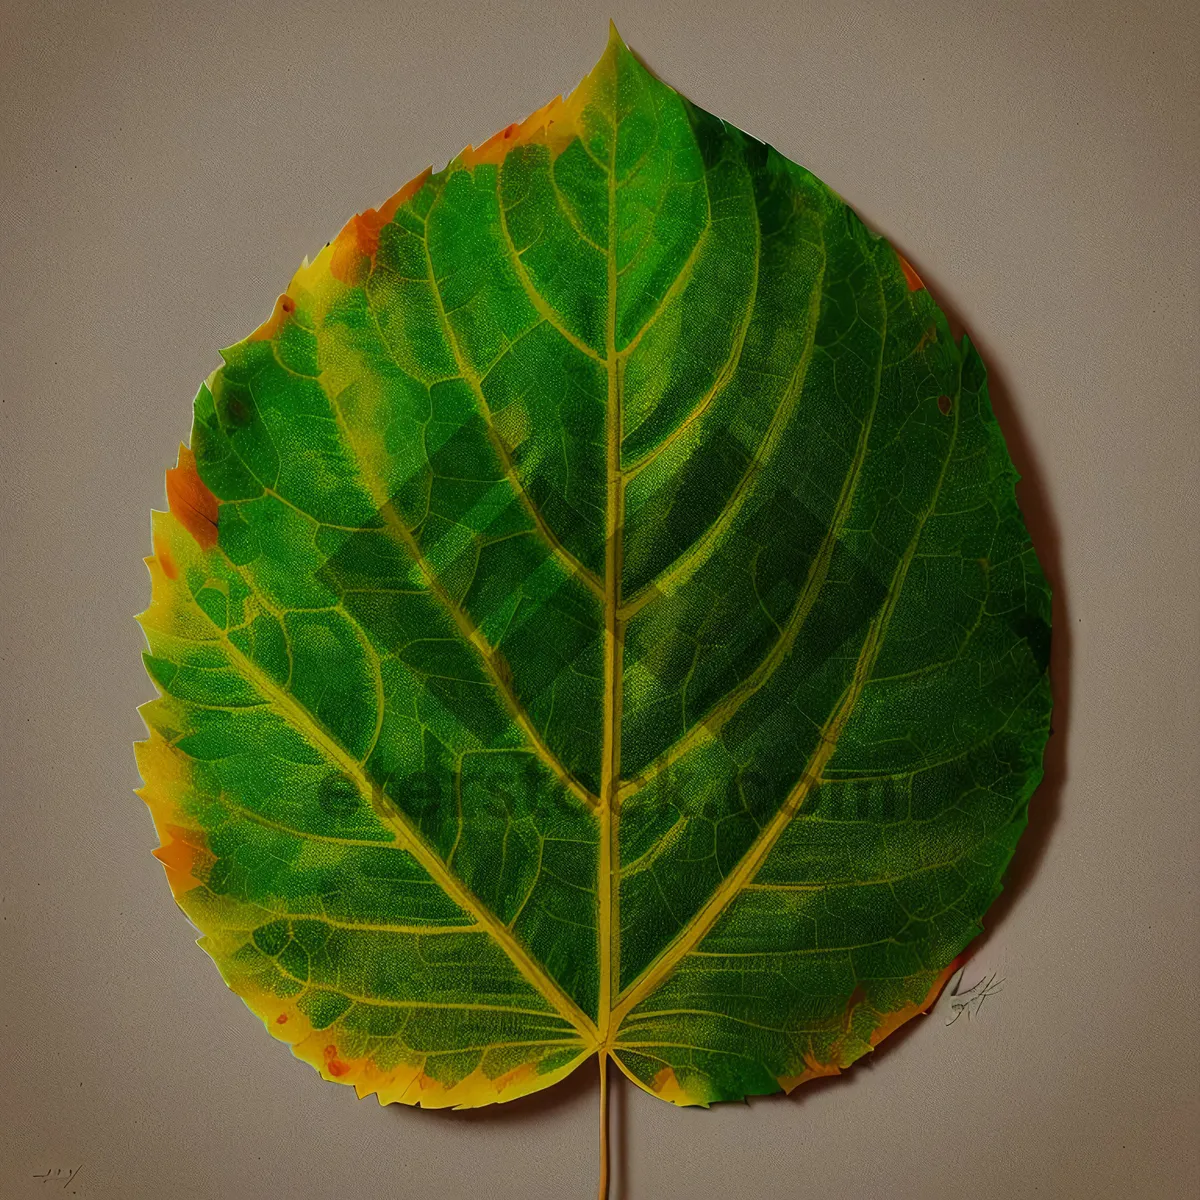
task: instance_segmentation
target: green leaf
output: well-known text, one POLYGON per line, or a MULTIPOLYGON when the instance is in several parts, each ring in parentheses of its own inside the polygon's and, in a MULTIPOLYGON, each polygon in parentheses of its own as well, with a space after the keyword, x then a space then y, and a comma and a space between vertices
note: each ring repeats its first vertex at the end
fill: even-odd
POLYGON ((468 1106, 509 1099, 555 1082, 597 1052, 648 1091, 682 1104, 766 1094, 844 1068, 931 1001, 993 900, 1023 825, 1048 732, 1049 595, 1014 498, 1015 473, 988 403, 984 366, 894 250, 809 172, 694 106, 650 75, 616 37, 579 89, 357 218, 296 277, 264 327, 231 349, 196 399, 191 444, 167 479, 171 513, 155 515, 147 666, 159 690, 138 755, 172 888, 232 989, 321 1073, 389 1101, 468 1106))

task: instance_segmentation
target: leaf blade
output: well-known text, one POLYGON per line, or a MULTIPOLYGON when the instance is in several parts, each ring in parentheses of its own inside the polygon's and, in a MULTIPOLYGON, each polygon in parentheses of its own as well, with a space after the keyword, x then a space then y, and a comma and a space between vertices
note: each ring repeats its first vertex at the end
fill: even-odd
POLYGON ((760 1094, 840 1070, 929 1003, 996 892, 1039 774, 1048 721, 1048 593, 1015 504, 1012 472, 973 347, 957 345, 913 270, 810 174, 686 102, 638 64, 617 35, 581 87, 357 218, 293 280, 268 323, 234 348, 197 398, 193 450, 168 477, 173 516, 156 518, 148 667, 159 689, 140 756, 171 885, 232 987, 321 1073, 389 1101, 467 1105, 508 1099, 558 1080, 597 1050, 648 1091, 682 1104, 760 1094), (254 738, 277 780, 250 767, 254 738))

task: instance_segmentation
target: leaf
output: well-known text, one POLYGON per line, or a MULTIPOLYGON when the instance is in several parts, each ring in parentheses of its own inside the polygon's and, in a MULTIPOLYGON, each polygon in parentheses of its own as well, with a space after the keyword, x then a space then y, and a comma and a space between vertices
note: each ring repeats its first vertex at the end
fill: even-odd
POLYGON ((1048 731, 1049 595, 1014 498, 1015 473, 989 406, 984 368, 901 258, 811 174, 691 104, 646 72, 615 35, 581 87, 357 218, 296 277, 263 327, 231 349, 197 397, 191 443, 168 476, 169 513, 154 514, 147 667, 158 688, 138 756, 171 887, 228 983, 282 1040, 325 1075, 387 1102, 470 1106, 510 1099, 556 1082, 598 1052, 648 1092, 684 1105, 770 1093, 845 1068, 933 999, 995 896, 1025 819, 1048 731))

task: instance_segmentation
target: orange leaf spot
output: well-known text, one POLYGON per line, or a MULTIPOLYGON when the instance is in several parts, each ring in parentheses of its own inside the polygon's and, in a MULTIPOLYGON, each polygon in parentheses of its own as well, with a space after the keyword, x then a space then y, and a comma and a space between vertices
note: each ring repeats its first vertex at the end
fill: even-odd
POLYGON ((345 225, 334 242, 329 268, 334 278, 350 287, 361 281, 358 275, 362 262, 373 258, 377 250, 379 234, 383 224, 380 214, 374 209, 370 209, 353 217, 345 225))
POLYGON ((198 848, 189 841, 196 836, 192 831, 173 826, 166 826, 162 831, 164 843, 152 851, 153 856, 163 864, 172 893, 178 896, 198 886, 201 882, 194 874, 198 848))
POLYGON ((167 578, 174 581, 178 576, 178 568, 167 546, 156 536, 154 542, 154 553, 157 560, 167 578))
POLYGON ((511 146, 516 144, 521 127, 514 122, 489 138, 478 147, 464 152, 464 159, 470 156, 470 165, 475 166, 486 163, 498 165, 506 156, 511 146))
MULTIPOLYGON (((466 147, 459 156, 459 160, 468 170, 484 164, 499 165, 511 150, 520 145, 550 142, 549 129, 554 124, 573 117, 560 96, 533 113, 522 122, 509 125, 492 136, 478 147, 466 147)), ((559 132, 563 141, 570 141, 570 133, 565 129, 559 132)))
POLYGON ((905 276, 910 291, 924 290, 925 285, 915 270, 902 254, 897 251, 897 256, 905 276))
POLYGON ((337 1058, 337 1047, 328 1044, 324 1050, 324 1055, 328 1072, 335 1077, 339 1077, 348 1073, 351 1067, 337 1058))
POLYGON ((885 1038, 916 1015, 926 1012, 934 1003, 948 980, 963 963, 961 956, 952 961, 939 975, 923 1000, 909 1005, 893 1013, 887 1015, 870 1036, 869 1041, 872 1046, 876 1046, 885 1038))
POLYGON ((288 1019, 288 1015, 285 1013, 280 1013, 276 1019, 276 1023, 281 1025, 287 1023, 288 1019))
POLYGON ((272 340, 278 335, 284 323, 295 311, 295 300, 285 292, 278 297, 271 316, 250 334, 246 341, 253 341, 272 340))
POLYGON ((359 274, 364 260, 372 260, 377 253, 380 231, 393 220, 398 209, 418 192, 432 172, 428 168, 403 186, 378 209, 371 208, 351 218, 343 228, 334 242, 329 267, 331 273, 338 281, 350 286, 362 281, 359 274))
POLYGON ((689 1105, 695 1102, 680 1085, 672 1068, 668 1066, 661 1069, 655 1076, 651 1084, 653 1091, 664 1100, 681 1105, 689 1105))
MULTIPOLYGON (((177 466, 166 471, 166 492, 170 511, 191 534, 203 549, 207 550, 216 545, 219 501, 201 480, 196 469, 194 455, 190 449, 181 444, 177 466)), ((164 569, 169 577, 173 577, 164 564, 164 569)))

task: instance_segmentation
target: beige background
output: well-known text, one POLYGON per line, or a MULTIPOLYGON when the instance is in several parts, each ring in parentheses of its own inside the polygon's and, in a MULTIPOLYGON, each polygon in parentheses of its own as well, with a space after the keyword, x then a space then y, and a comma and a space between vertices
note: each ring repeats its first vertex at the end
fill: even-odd
MULTIPOLYGON (((167 894, 147 813, 134 796, 135 705, 151 697, 132 616, 147 600, 148 509, 163 502, 162 473, 189 424, 189 401, 217 354, 263 319, 303 254, 316 251, 350 214, 577 82, 603 50, 607 12, 591 3, 235 2, 203 5, 0 3, 0 435, 3 551, 0 880, 0 1197, 261 1198, 582 1197, 594 1194, 596 1100, 591 1069, 550 1093, 483 1116, 378 1108, 295 1063, 224 988, 167 894), (81 1167, 68 1188, 33 1176, 81 1167)), ((1005 980, 977 1016, 948 1025, 947 1001, 847 1078, 748 1106, 682 1111, 621 1087, 616 1098, 619 1194, 630 1197, 1167 1197, 1196 1195, 1198 1099, 1198 573, 1198 30, 1194 3, 687 2, 610 5, 625 38, 668 83, 816 171, 902 248, 989 359, 999 415, 1025 479, 1020 495, 1056 593, 1056 737, 1010 887, 966 976, 1005 980)))

